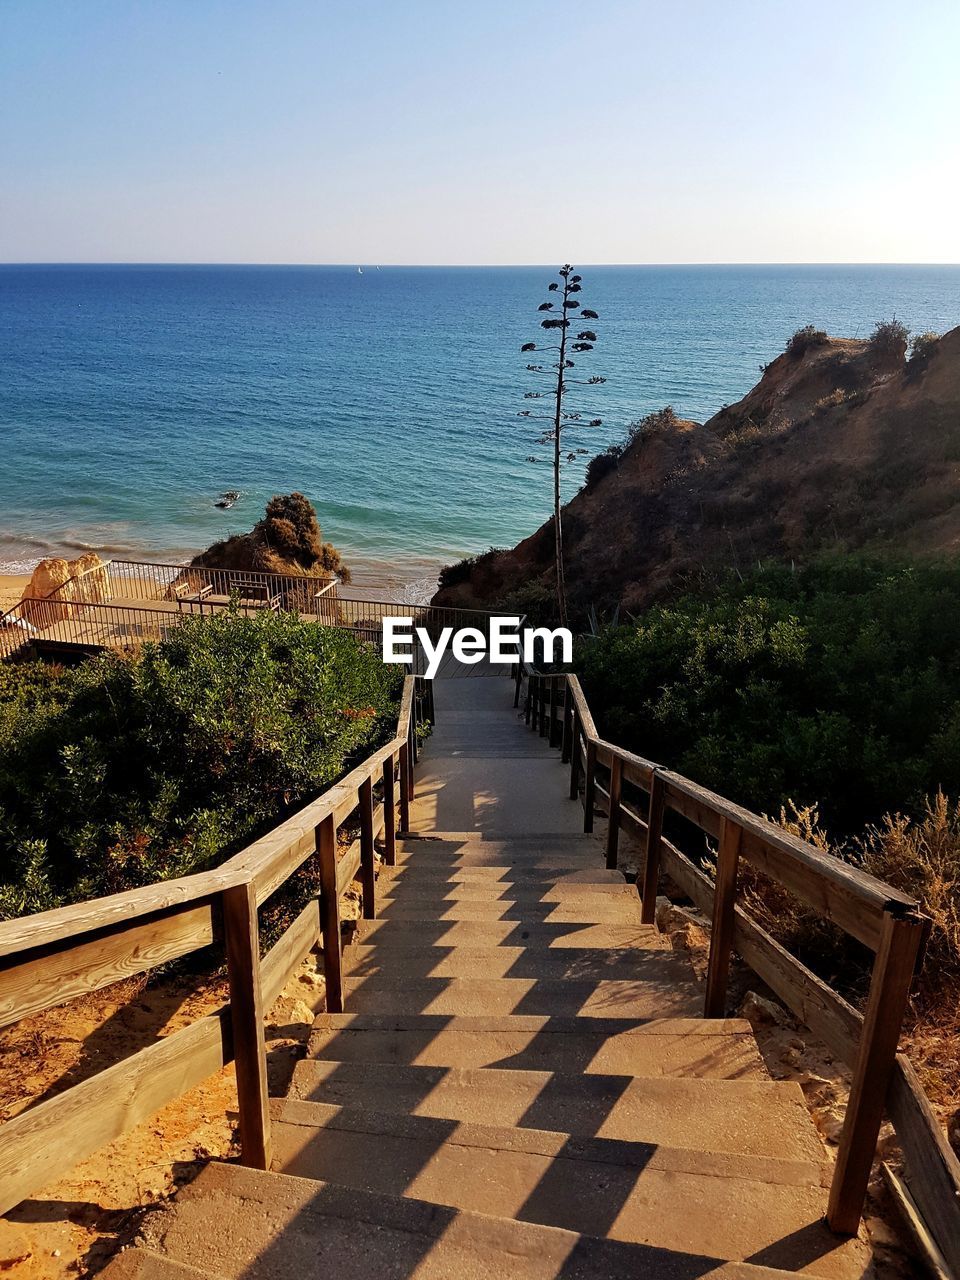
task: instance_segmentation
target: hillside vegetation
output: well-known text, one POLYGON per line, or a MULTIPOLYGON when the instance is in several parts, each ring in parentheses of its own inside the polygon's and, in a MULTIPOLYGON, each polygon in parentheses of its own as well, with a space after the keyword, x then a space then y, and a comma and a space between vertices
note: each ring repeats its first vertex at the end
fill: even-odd
POLYGON ((678 770, 755 811, 777 813, 783 804, 818 805, 825 825, 836 835, 851 834, 895 807, 921 813, 925 797, 940 787, 960 795, 960 562, 902 565, 840 557, 817 561, 804 569, 772 566, 643 611, 630 624, 608 628, 578 644, 576 664, 601 731, 617 743, 678 770))
POLYGON ((401 668, 383 666, 378 652, 343 631, 301 624, 295 615, 261 611, 251 618, 228 612, 187 621, 159 645, 147 644, 129 658, 107 653, 70 670, 36 663, 0 666, 0 917, 14 916, 199 870, 214 865, 337 779, 352 761, 395 732, 401 668))
MULTIPOLYGON (((879 341, 837 339, 812 329, 802 330, 785 352, 767 366, 758 384, 739 403, 723 408, 704 425, 681 420, 668 410, 652 414, 634 427, 623 446, 615 446, 590 465, 590 482, 563 509, 568 591, 573 614, 583 623, 591 607, 608 612, 617 604, 632 611, 729 571, 744 573, 768 559, 803 562, 828 549, 924 554, 956 550, 960 537, 960 327, 938 339, 927 335, 908 361, 902 329, 894 323, 878 327, 879 341)), ((493 551, 443 571, 436 604, 488 607, 505 601, 534 613, 549 611, 552 582, 553 532, 550 521, 511 550, 493 551)))

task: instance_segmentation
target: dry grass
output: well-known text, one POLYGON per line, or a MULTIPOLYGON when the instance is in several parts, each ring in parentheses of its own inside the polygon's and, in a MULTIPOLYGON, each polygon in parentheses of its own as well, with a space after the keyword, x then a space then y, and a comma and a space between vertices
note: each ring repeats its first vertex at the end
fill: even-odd
POLYGON ((857 861, 870 873, 918 899, 933 922, 923 971, 914 996, 921 1016, 937 1018, 948 1012, 956 1031, 960 1032, 960 803, 953 803, 940 791, 926 803, 924 815, 916 821, 901 814, 887 815, 879 826, 872 826, 856 844, 857 861))
MULTIPOLYGON (((948 1111, 960 1105, 960 950, 960 805, 939 792, 927 801, 924 812, 917 820, 899 813, 888 815, 848 846, 836 847, 820 824, 817 806, 802 808, 792 804, 781 810, 778 824, 816 847, 849 861, 894 887, 916 898, 933 923, 923 967, 916 981, 903 1039, 933 1101, 948 1111)), ((744 867, 741 874, 742 904, 778 940, 855 1003, 866 993, 870 957, 831 923, 751 868, 744 867)))

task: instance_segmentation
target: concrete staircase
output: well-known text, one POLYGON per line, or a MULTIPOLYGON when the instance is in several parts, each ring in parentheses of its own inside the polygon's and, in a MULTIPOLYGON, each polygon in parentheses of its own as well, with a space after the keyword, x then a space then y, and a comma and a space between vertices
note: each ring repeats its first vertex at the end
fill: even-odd
POLYGON ((383 870, 378 883, 378 915, 347 950, 346 1014, 321 1014, 287 1096, 272 1101, 273 1173, 214 1163, 148 1224, 141 1243, 107 1269, 110 1280, 163 1280, 201 1275, 224 1280, 278 1280, 282 1277, 485 1277, 686 1280, 707 1276, 753 1280, 802 1273, 853 1279, 870 1273, 869 1250, 860 1239, 838 1240, 825 1225, 827 1161, 798 1086, 769 1079, 747 1022, 701 1019, 702 991, 685 956, 667 949, 657 931, 640 923, 637 892, 619 873, 603 870, 600 844, 576 831, 577 807, 563 797, 563 773, 541 744, 509 719, 505 681, 447 681, 411 822, 421 834, 401 841, 397 867, 383 870), (435 828, 441 810, 457 824, 451 831, 435 828), (475 767, 486 748, 492 768, 475 767))

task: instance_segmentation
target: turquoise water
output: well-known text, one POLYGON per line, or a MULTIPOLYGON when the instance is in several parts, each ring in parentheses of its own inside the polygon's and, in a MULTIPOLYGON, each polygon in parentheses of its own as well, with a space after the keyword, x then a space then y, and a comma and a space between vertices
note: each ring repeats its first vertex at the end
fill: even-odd
MULTIPOLYGON (((9 570, 31 565, 42 555, 95 549, 109 555, 177 559, 254 523, 271 493, 299 488, 315 501, 324 530, 368 583, 399 579, 431 584, 438 564, 528 535, 550 514, 549 467, 528 464, 533 428, 516 417, 529 387, 519 344, 536 338, 549 268, 387 268, 365 268, 0 266, 0 565, 9 570), (220 491, 236 488, 244 493, 236 507, 224 513, 212 505, 220 491)), ((582 301, 600 312, 598 348, 581 367, 609 379, 571 407, 604 418, 603 427, 572 441, 597 452, 641 415, 670 402, 680 415, 701 421, 746 392, 796 327, 811 322, 845 336, 866 336, 877 319, 896 315, 915 330, 944 330, 960 323, 960 267, 803 267, 585 267, 582 301)), ((582 482, 582 464, 567 472, 568 493, 582 482)))

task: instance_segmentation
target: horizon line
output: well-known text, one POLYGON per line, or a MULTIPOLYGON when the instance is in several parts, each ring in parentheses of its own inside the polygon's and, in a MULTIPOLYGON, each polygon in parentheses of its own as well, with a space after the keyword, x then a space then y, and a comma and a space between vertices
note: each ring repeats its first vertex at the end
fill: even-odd
MULTIPOLYGON (((34 260, 0 260, 0 268, 16 267, 205 267, 331 269, 366 267, 374 269, 463 269, 514 270, 518 269, 557 270, 552 262, 476 263, 378 262, 373 259, 330 262, 285 262, 217 260, 174 260, 40 259, 34 260)), ((960 266, 960 262, 928 261, 745 261, 624 262, 582 263, 581 270, 723 267, 918 267, 951 268, 960 266)))

